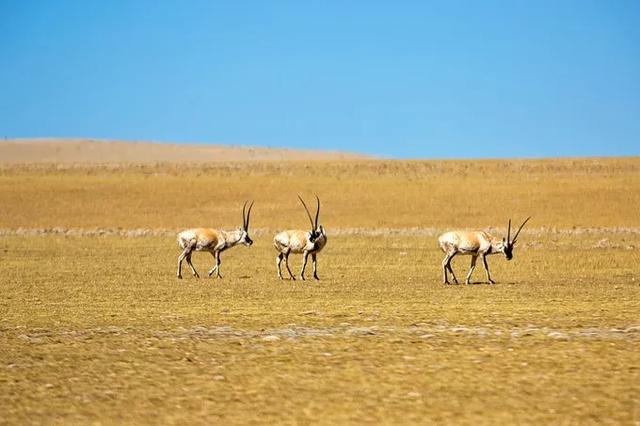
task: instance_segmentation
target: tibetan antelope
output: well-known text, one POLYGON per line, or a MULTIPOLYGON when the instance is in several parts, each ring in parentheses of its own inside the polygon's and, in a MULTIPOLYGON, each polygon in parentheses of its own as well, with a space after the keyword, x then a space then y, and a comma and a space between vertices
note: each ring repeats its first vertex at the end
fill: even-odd
POLYGON ((239 244, 243 244, 250 247, 253 243, 248 234, 249 222, 251 210, 253 205, 253 200, 246 211, 247 202, 244 203, 243 210, 243 225, 236 230, 230 231, 226 231, 207 228, 196 228, 183 231, 178 234, 177 240, 180 247, 183 251, 178 259, 178 264, 177 277, 182 279, 181 268, 182 262, 185 258, 195 277, 199 278, 199 275, 195 269, 191 261, 192 251, 206 251, 212 254, 215 260, 215 264, 208 274, 210 277, 216 271, 216 278, 222 278, 220 271, 220 253, 223 251, 239 244))
POLYGON ((290 269, 288 260, 290 253, 303 253, 303 262, 300 276, 301 280, 305 280, 304 274, 307 261, 308 255, 311 254, 313 265, 313 275, 316 280, 320 280, 317 274, 317 255, 323 248, 326 244, 327 238, 324 228, 318 225, 318 221, 320 206, 320 201, 316 194, 317 206, 315 221, 314 221, 303 199, 298 194, 298 196, 309 218, 311 225, 311 231, 295 230, 288 230, 278 233, 274 238, 274 246, 278 252, 277 261, 277 271, 279 279, 283 279, 281 271, 281 263, 284 258, 287 270, 291 279, 296 280, 290 269))
POLYGON ((518 236, 521 230, 531 217, 529 217, 522 223, 512 240, 510 237, 511 219, 509 220, 507 237, 501 240, 484 231, 453 231, 444 233, 438 238, 439 246, 446 255, 442 263, 444 279, 444 284, 450 284, 447 275, 447 270, 450 272, 456 284, 459 284, 451 266, 451 261, 456 254, 468 255, 472 256, 470 268, 466 278, 466 284, 470 284, 470 278, 474 270, 478 256, 482 256, 483 263, 487 279, 491 285, 496 283, 491 279, 486 258, 487 255, 502 253, 510 261, 513 257, 512 252, 518 236))

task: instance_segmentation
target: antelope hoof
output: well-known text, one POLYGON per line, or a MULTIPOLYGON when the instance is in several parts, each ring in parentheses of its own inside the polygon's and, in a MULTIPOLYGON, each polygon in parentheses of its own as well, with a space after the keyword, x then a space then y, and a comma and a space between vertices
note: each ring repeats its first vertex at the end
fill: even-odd
POLYGON ((489 284, 496 284, 494 283, 496 282, 491 279, 489 279, 489 284))
POLYGON ((182 279, 183 278, 181 274, 177 274, 177 278, 180 279, 182 279))
POLYGON ((470 285, 471 284, 469 280, 466 280, 465 283, 465 285, 470 285))
POLYGON ((302 275, 301 274, 300 278, 303 282, 304 281, 306 280, 304 276, 302 275))
POLYGON ((317 276, 319 275, 314 274, 314 279, 319 281, 321 279, 317 276))
POLYGON ((193 274, 194 277, 199 278, 200 278, 199 274, 197 272, 193 274))

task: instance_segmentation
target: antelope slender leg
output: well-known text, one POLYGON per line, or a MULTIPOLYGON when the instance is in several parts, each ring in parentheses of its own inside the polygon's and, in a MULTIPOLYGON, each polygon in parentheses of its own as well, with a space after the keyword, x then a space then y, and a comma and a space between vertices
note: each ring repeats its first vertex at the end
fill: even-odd
POLYGON ((215 269, 216 267, 216 277, 219 278, 223 278, 221 274, 220 273, 220 266, 221 262, 220 257, 220 251, 216 251, 218 252, 215 252, 216 264, 215 269))
POLYGON ((308 258, 309 252, 305 251, 303 254, 303 261, 300 276, 301 280, 305 280, 304 274, 308 258))
POLYGON ((281 271, 281 263, 283 259, 284 255, 283 253, 279 253, 276 260, 278 277, 282 280, 283 279, 281 271))
POLYGON ((476 263, 478 257, 477 255, 473 255, 471 261, 471 265, 468 273, 466 279, 465 284, 468 285, 470 284, 470 278, 472 274, 474 269, 475 269, 476 263))
POLYGON ((214 252, 210 252, 210 253, 214 259, 214 265, 211 270, 208 271, 208 276, 210 276, 218 269, 217 260, 215 255, 214 252))
POLYGON ((447 272, 448 268, 449 257, 450 257, 448 253, 445 256, 445 257, 442 262, 443 278, 443 284, 450 284, 448 280, 447 272))
POLYGON ((448 268, 452 276, 455 283, 455 284, 459 284, 457 278, 454 273, 450 263, 449 262, 448 268))
POLYGON ((292 272, 289 265, 289 257, 290 251, 288 251, 288 252, 284 254, 285 258, 285 265, 290 276, 291 281, 292 280, 295 280, 295 277, 292 272))
POLYGON ((490 284, 495 284, 495 282, 491 279, 487 262, 486 255, 483 255, 482 257, 484 268, 486 272, 487 279, 490 284))
POLYGON ((190 255, 192 248, 189 246, 185 248, 181 254, 178 259, 178 263, 177 278, 182 278, 181 270, 182 262, 189 253, 190 255))
POLYGON ((449 277, 447 277, 447 264, 449 257, 448 253, 447 255, 444 256, 444 259, 442 259, 442 284, 449 284, 449 277))
POLYGON ((317 274, 317 255, 316 253, 312 253, 313 271, 313 275, 316 280, 320 280, 317 274))
POLYGON ((452 268, 451 263, 452 259, 456 256, 457 252, 453 252, 449 257, 447 264, 447 267, 452 276, 455 283, 458 284, 459 284, 457 279, 452 268))
POLYGON ((191 261, 192 251, 186 255, 186 260, 193 274, 196 278, 200 278, 191 261))

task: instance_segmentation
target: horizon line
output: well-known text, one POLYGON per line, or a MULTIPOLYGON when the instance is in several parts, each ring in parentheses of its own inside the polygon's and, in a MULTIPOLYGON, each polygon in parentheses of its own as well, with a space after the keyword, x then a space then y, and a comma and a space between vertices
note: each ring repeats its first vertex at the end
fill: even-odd
MULTIPOLYGON (((184 141, 149 139, 123 139, 76 136, 63 136, 5 137, 0 138, 0 143, 59 142, 83 142, 106 143, 143 144, 206 147, 219 147, 247 149, 284 150, 296 152, 315 152, 334 153, 363 156, 362 160, 373 161, 458 161, 481 160, 493 161, 504 160, 531 160, 529 161, 560 159, 568 160, 575 159, 597 159, 636 158, 640 157, 640 153, 623 155, 605 154, 581 155, 535 156, 516 156, 494 157, 487 156, 463 157, 442 157, 438 156, 428 157, 395 156, 390 157, 358 151, 351 151, 331 149, 290 147, 284 146, 243 144, 239 143, 194 141, 184 141)), ((353 161, 353 159, 345 159, 343 160, 315 160, 318 161, 353 161)), ((313 160, 289 160, 293 161, 315 161, 313 160)))

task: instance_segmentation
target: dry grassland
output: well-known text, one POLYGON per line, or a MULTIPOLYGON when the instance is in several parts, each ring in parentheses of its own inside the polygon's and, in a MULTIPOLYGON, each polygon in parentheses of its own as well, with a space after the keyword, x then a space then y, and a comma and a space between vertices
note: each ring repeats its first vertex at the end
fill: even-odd
MULTIPOLYGON (((0 170, 0 424, 240 424, 266 423, 633 424, 640 421, 640 255, 640 158, 600 160, 441 162, 236 163, 232 164, 132 166, 10 166, 0 170), (497 285, 443 286, 434 234, 451 226, 494 228, 501 233, 509 216, 517 220, 532 214, 531 227, 523 231, 512 263, 495 255, 488 260, 497 285), (206 225, 230 227, 239 225, 243 200, 256 199, 252 224, 257 230, 252 248, 238 247, 222 255, 223 280, 174 278, 178 248, 172 233, 181 227, 206 225), (320 282, 277 281, 271 233, 288 226, 308 226, 294 194, 315 192, 324 200, 321 221, 330 231, 328 246, 319 256, 320 282)), ((194 262, 201 274, 211 267, 211 255, 194 254, 194 262)), ((455 258, 454 267, 459 278, 467 270, 469 259, 455 258)), ((485 278, 480 267, 473 277, 485 278)))

